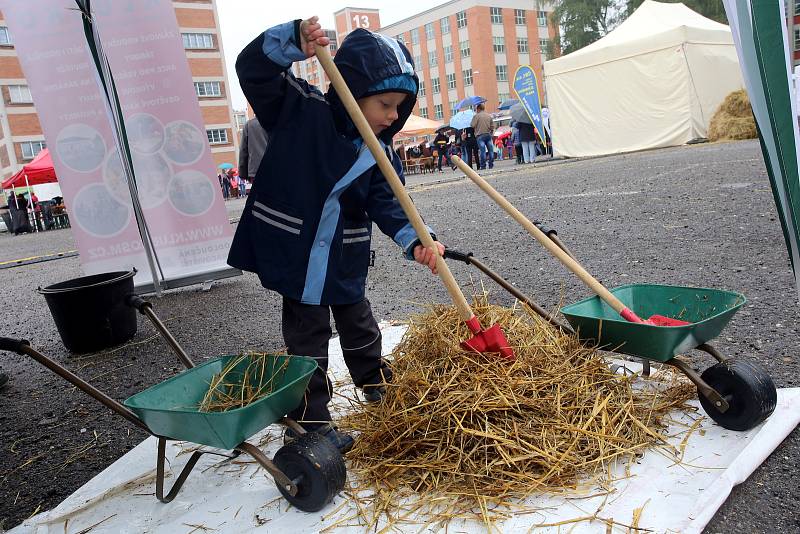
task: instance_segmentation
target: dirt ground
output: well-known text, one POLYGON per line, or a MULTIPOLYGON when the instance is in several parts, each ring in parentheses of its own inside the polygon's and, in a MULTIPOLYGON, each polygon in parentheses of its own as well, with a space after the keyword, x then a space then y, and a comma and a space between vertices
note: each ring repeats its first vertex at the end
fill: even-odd
MULTIPOLYGON (((758 143, 752 141, 676 148, 524 168, 498 175, 491 182, 525 213, 548 222, 591 271, 609 286, 638 282, 705 286, 741 291, 749 300, 714 344, 726 355, 749 358, 767 368, 779 387, 798 387, 798 298, 758 143)), ((0 368, 11 375, 11 384, 0 396, 0 528, 11 528, 35 513, 51 508, 147 436, 32 360, 0 352, 0 368)), ((0 270, 0 334, 30 339, 34 346, 119 400, 173 375, 182 368, 152 327, 140 316, 138 333, 129 343, 96 354, 71 356, 63 346, 43 298, 34 289, 81 275, 78 256, 0 270)), ((415 189, 412 195, 422 214, 447 245, 473 253, 548 308, 585 298, 589 292, 471 184, 462 181, 415 189)), ((267 350, 281 348, 279 297, 263 290, 253 274, 216 283, 209 292, 197 286, 170 292, 154 302, 155 310, 196 361, 248 349, 267 350)), ((737 487, 707 528, 708 532, 796 532, 800 530, 800 496, 796 476, 800 462, 800 439, 796 429, 749 480, 737 487)), ((394 243, 382 236, 373 241, 378 257, 368 281, 368 294, 379 319, 403 320, 422 303, 450 301, 442 285, 416 265, 402 260, 394 243)), ((0 235, 0 261, 76 249, 69 229, 22 236, 0 235)), ((481 277, 464 265, 452 269, 465 289, 481 277)), ((509 306, 511 299, 487 279, 494 301, 509 306)), ((710 365, 709 358, 697 358, 698 365, 710 365)))

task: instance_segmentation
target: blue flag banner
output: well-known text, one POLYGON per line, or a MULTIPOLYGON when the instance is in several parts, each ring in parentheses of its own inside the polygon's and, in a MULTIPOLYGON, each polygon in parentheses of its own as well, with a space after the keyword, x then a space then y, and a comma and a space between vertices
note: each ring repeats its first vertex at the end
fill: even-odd
POLYGON ((544 145, 543 133, 543 122, 541 108, 541 103, 538 90, 537 78, 533 69, 528 65, 518 67, 514 79, 514 88, 519 100, 536 128, 538 136, 544 145))

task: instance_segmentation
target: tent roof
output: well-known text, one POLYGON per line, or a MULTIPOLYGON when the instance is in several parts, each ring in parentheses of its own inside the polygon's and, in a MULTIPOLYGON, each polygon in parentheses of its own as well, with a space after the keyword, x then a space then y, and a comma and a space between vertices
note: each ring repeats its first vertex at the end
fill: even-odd
POLYGON ((397 136, 410 136, 432 134, 439 128, 443 126, 443 123, 428 119, 412 114, 407 120, 402 129, 398 132, 397 136))
POLYGON ((723 44, 734 45, 729 27, 702 16, 681 3, 662 3, 649 0, 645 0, 643 4, 617 28, 601 39, 583 48, 565 56, 545 62, 545 74, 551 75, 647 53, 688 42, 711 44, 723 44))
POLYGON ((23 187, 27 185, 35 185, 47 183, 57 182, 57 178, 48 148, 43 148, 32 161, 22 167, 22 169, 0 185, 4 189, 8 189, 14 187, 23 187))

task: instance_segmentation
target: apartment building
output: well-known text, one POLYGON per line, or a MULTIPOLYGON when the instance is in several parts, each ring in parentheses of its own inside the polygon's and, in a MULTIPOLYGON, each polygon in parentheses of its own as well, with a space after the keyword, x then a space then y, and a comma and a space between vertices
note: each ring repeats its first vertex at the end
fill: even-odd
MULTIPOLYGON (((185 0, 172 2, 192 76, 192 81, 202 113, 213 158, 216 165, 226 162, 236 164, 238 141, 228 89, 229 84, 225 68, 216 4, 216 0, 185 0)), ((1 12, 0 15, 0 168, 3 180, 15 173, 26 163, 33 159, 47 143, 41 128, 36 110, 24 73, 20 65, 14 45, 13 33, 9 29, 1 12)))
POLYGON ((800 65, 800 0, 791 1, 787 0, 785 4, 788 31, 789 45, 791 50, 792 64, 793 67, 800 65))
MULTIPOLYGON (((332 41, 331 48, 333 55, 346 34, 358 27, 368 28, 401 40, 411 52, 420 81, 420 91, 414 114, 440 121, 448 121, 455 112, 455 105, 468 96, 481 96, 487 98, 487 110, 494 111, 502 100, 513 98, 513 76, 520 65, 531 65, 536 73, 542 91, 542 65, 552 42, 557 39, 557 29, 550 21, 551 6, 522 0, 453 0, 392 24, 381 26, 379 10, 347 7, 335 13, 335 30, 327 30, 332 41)), ((293 65, 294 73, 324 90, 328 83, 316 58, 293 65)))

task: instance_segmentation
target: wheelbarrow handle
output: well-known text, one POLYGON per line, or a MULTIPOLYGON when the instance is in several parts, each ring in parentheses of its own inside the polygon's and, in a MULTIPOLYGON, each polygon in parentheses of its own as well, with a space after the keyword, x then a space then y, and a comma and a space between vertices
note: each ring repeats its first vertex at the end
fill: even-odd
POLYGON ((158 331, 164 340, 168 343, 183 365, 188 369, 195 367, 194 363, 171 333, 154 312, 152 304, 145 299, 135 294, 130 294, 126 300, 126 304, 136 309, 141 314, 148 318, 158 331))
POLYGON ((20 355, 25 355, 26 353, 24 349, 26 347, 30 347, 30 342, 26 340, 3 337, 0 337, 0 350, 5 351, 12 352, 16 353, 20 355))
POLYGON ((444 255, 443 257, 446 259, 450 259, 463 262, 468 265, 471 263, 472 253, 467 253, 461 252, 457 250, 449 248, 445 248, 444 255))

